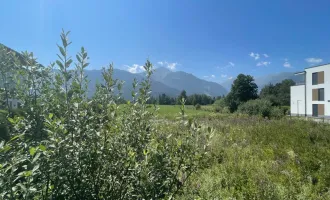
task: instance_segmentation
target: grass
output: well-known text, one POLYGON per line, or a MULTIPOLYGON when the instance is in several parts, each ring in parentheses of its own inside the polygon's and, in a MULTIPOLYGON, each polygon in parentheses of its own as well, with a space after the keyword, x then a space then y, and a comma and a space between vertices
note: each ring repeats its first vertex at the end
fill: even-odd
POLYGON ((204 167, 197 172, 190 180, 186 189, 179 199, 291 199, 330 199, 330 194, 329 190, 330 184, 330 126, 326 124, 319 124, 309 121, 305 121, 285 119, 271 121, 258 118, 249 118, 242 116, 240 117, 228 117, 228 119, 222 119, 216 118, 205 121, 216 128, 216 133, 212 141, 207 161, 204 167))
MULTIPOLYGON (((160 118, 171 119, 176 119, 179 115, 180 117, 180 106, 178 105, 159 105, 158 115, 160 118)), ((190 105, 186 105, 188 106, 185 106, 185 110, 187 117, 192 118, 200 117, 204 117, 210 115, 211 113, 211 111, 209 109, 210 106, 201 106, 203 107, 199 110, 196 110, 194 106, 190 105)))
MULTIPOLYGON (((245 115, 231 114, 218 114, 206 109, 197 110, 188 106, 186 110, 188 116, 193 117, 200 122, 214 127, 215 133, 209 148, 210 152, 206 156, 206 162, 188 182, 183 192, 177 196, 177 199, 330 199, 330 124, 311 122, 288 117, 280 120, 268 120, 258 117, 250 117, 245 115)), ((169 131, 174 129, 169 121, 175 122, 179 112, 179 106, 159 106, 159 118, 164 118, 168 121, 159 127, 169 131)))

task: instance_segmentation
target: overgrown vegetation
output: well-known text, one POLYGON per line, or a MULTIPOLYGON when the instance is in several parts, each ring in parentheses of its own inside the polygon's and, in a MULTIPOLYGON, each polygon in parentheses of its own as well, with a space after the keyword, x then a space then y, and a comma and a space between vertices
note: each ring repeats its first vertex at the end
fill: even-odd
POLYGON ((152 73, 152 65, 148 60, 144 67, 146 74, 145 80, 139 83, 134 82, 132 96, 134 101, 128 102, 124 110, 120 110, 116 103, 121 95, 115 95, 114 90, 121 90, 122 82, 112 79, 113 69, 113 64, 103 70, 104 84, 98 86, 94 97, 88 100, 86 95, 87 81, 84 71, 88 65, 88 55, 84 48, 76 55, 76 62, 67 54, 71 43, 68 39, 69 32, 62 32, 61 37, 61 44, 59 48, 58 60, 46 68, 38 64, 32 53, 24 53, 24 63, 15 62, 16 69, 9 72, 16 78, 16 92, 15 97, 21 100, 24 111, 24 115, 7 118, 13 127, 9 131, 10 140, 0 142, 0 195, 2 199, 153 199, 170 198, 178 193, 189 178, 203 162, 213 130, 207 127, 202 126, 191 120, 186 121, 184 99, 180 108, 181 112, 181 120, 176 123, 176 128, 166 131, 157 129, 153 121, 156 109, 148 108, 147 103, 150 92, 150 77, 152 73), (54 74, 54 68, 60 72, 54 74), (71 70, 72 63, 76 66, 71 70))
POLYGON ((249 117, 228 115, 224 117, 214 117, 208 119, 208 123, 216 129, 216 133, 213 138, 210 147, 209 160, 207 161, 208 167, 199 170, 189 181, 188 185, 178 199, 280 199, 330 199, 330 156, 329 152, 330 140, 329 132, 330 128, 329 124, 318 124, 312 121, 294 120, 287 119, 270 121, 255 117, 249 117))

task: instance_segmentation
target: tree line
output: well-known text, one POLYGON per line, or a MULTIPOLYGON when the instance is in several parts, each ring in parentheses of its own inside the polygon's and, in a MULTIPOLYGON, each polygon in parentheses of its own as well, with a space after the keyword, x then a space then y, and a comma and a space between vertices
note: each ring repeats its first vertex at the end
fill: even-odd
POLYGON ((208 105, 212 104, 218 99, 222 98, 221 96, 215 97, 209 96, 205 94, 197 94, 187 95, 186 91, 184 89, 177 97, 173 97, 168 95, 164 93, 158 96, 159 97, 152 96, 148 101, 149 104, 168 105, 178 105, 182 104, 180 103, 183 97, 185 100, 185 104, 188 105, 198 105, 196 104, 203 105, 208 105))

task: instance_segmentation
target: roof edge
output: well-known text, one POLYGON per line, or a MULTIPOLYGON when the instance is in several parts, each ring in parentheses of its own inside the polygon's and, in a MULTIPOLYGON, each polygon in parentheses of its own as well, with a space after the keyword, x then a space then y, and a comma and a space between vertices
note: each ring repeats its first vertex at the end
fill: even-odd
POLYGON ((306 69, 315 68, 316 67, 320 67, 325 65, 329 65, 330 63, 325 63, 327 64, 323 64, 309 67, 305 68, 306 69))
POLYGON ((294 75, 306 74, 305 73, 307 72, 305 71, 302 71, 294 73, 294 75))

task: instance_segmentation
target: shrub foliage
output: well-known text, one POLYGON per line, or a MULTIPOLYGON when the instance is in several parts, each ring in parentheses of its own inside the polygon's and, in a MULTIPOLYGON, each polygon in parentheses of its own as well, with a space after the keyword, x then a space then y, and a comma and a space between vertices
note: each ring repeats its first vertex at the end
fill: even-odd
POLYGON ((13 128, 9 131, 10 140, 0 142, 0 193, 1 199, 149 199, 170 198, 179 192, 181 188, 201 163, 208 148, 208 142, 214 130, 201 126, 194 122, 185 120, 184 103, 181 107, 182 120, 176 125, 176 129, 166 132, 157 129, 153 119, 157 108, 151 110, 146 103, 149 99, 150 89, 150 78, 152 74, 152 65, 148 60, 144 66, 146 76, 145 80, 139 83, 134 80, 132 94, 133 100, 125 105, 123 110, 116 103, 120 98, 120 94, 114 93, 114 89, 120 91, 123 83, 112 78, 113 70, 113 65, 103 69, 104 84, 97 86, 97 91, 92 99, 86 98, 88 78, 84 75, 84 71, 89 64, 87 53, 84 48, 76 55, 76 62, 67 54, 71 43, 68 38, 69 32, 62 31, 61 36, 61 44, 59 48, 58 60, 46 68, 39 65, 31 53, 24 53, 24 62, 15 73, 17 96, 22 101, 24 109, 24 115, 16 116, 8 119, 13 128))

